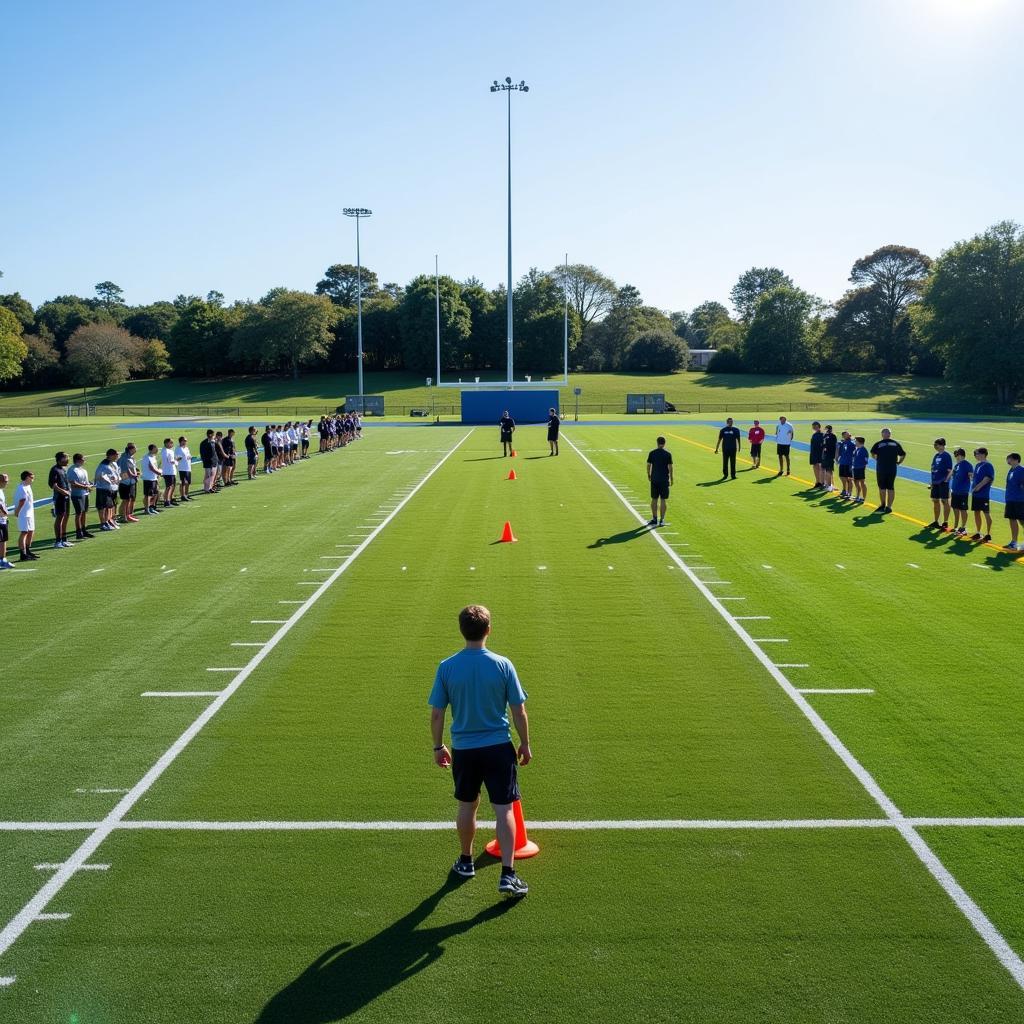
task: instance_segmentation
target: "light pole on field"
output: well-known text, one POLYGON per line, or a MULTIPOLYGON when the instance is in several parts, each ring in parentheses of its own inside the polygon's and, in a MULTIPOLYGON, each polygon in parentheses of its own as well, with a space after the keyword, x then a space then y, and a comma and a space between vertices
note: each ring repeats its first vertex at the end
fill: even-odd
POLYGON ((512 208, 511 191, 511 95, 512 91, 528 92, 529 88, 522 79, 519 84, 513 84, 511 77, 506 77, 502 84, 495 79, 490 87, 491 92, 507 92, 507 114, 508 134, 507 157, 508 178, 507 201, 507 370, 509 390, 513 387, 514 376, 513 369, 513 310, 512 287, 512 225, 511 212, 512 208))
POLYGON ((354 217, 356 221, 357 265, 357 390, 359 398, 359 412, 362 416, 364 412, 363 359, 361 301, 361 268, 359 223, 361 218, 367 218, 372 216, 372 211, 365 208, 343 208, 344 216, 354 217))

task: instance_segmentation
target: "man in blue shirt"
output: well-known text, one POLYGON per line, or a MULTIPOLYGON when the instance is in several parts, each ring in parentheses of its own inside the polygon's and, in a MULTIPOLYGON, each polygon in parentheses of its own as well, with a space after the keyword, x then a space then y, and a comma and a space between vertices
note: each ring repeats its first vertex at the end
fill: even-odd
POLYGON ((1021 464, 1021 455, 1017 453, 1010 453, 1006 458, 1008 469, 1005 492, 1005 509, 1004 516, 1009 522, 1011 534, 1011 540, 1006 546, 1006 550, 1013 551, 1023 550, 1018 542, 1020 523, 1024 518, 1024 468, 1021 464))
POLYGON ((967 532, 968 498, 971 488, 971 480, 973 472, 973 466, 966 458, 966 450, 959 446, 953 453, 954 461, 950 486, 950 504, 953 511, 954 521, 954 534, 959 538, 965 537, 967 532))
POLYGON ((979 447, 973 451, 974 458, 978 460, 974 468, 973 483, 971 494, 971 507, 975 517, 976 531, 971 540, 987 543, 991 541, 992 520, 990 512, 990 489, 994 479, 994 467, 988 460, 987 448, 979 447), (981 522, 983 513, 987 521, 984 536, 981 531, 981 522))
POLYGON ((853 504, 861 504, 865 502, 867 493, 866 472, 870 459, 870 455, 866 445, 865 436, 855 436, 855 446, 852 461, 852 473, 856 496, 853 504))
POLYGON ((935 454, 931 463, 930 480, 930 493, 933 503, 933 519, 928 528, 949 531, 950 493, 949 483, 953 468, 953 460, 950 454, 945 450, 946 442, 945 438, 939 438, 934 441, 935 454), (942 523, 939 522, 940 506, 942 513, 942 523))
POLYGON ((843 431, 836 452, 838 471, 841 485, 840 500, 854 497, 852 485, 853 475, 852 471, 854 454, 856 446, 849 431, 843 431))
POLYGON ((503 860, 498 893, 515 899, 527 895, 528 887, 514 871, 515 829, 513 803, 519 799, 516 764, 526 765, 532 760, 525 703, 527 696, 510 661, 485 649, 491 629, 490 610, 477 604, 464 607, 459 614, 459 628, 467 643, 464 649, 440 663, 429 698, 435 762, 440 768, 452 767, 456 798, 459 803, 456 825, 461 845, 461 854, 451 870, 464 879, 476 875, 472 855, 481 785, 485 785, 496 816, 496 827, 503 860), (447 706, 452 706, 451 752, 442 740, 447 706), (520 740, 518 752, 512 743, 506 707, 511 714, 520 740))

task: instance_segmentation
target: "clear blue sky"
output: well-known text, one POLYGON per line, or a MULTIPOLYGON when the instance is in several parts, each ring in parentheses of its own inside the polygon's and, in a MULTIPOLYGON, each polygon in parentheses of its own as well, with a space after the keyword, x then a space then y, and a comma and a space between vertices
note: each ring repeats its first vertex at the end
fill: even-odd
POLYGON ((111 278, 134 303, 217 289, 232 299, 258 296, 274 285, 311 289, 330 262, 354 262, 354 231, 340 207, 363 204, 375 210, 363 233, 363 258, 383 279, 405 283, 440 256, 442 272, 496 284, 505 278, 505 99, 487 91, 493 77, 526 78, 531 92, 513 96, 514 275, 563 259, 592 263, 663 309, 688 309, 708 297, 724 301, 738 274, 751 265, 778 264, 801 285, 831 301, 842 294, 852 261, 886 242, 914 245, 931 255, 1001 219, 1024 220, 1023 59, 1024 5, 1017 0, 704 0, 522 4, 310 2, 34 2, 6 9, 0 82, 4 110, 0 146, 0 291, 19 291, 35 304, 60 293, 92 294, 94 283, 111 278))

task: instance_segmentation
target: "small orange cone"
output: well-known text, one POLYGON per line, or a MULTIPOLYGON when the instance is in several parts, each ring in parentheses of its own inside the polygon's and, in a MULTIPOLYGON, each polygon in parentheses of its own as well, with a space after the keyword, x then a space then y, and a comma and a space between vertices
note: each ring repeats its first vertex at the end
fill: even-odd
POLYGON ((515 470, 511 469, 507 477, 507 480, 516 480, 517 476, 515 470))
POLYGON ((513 534, 511 526, 509 521, 506 521, 504 525, 500 541, 502 543, 513 543, 517 542, 517 538, 513 534))
MULTIPOLYGON (((528 838, 520 800, 516 800, 513 804, 515 823, 515 848, 514 855, 516 859, 524 859, 537 855, 540 851, 539 846, 528 838)), ((500 858, 501 851, 499 842, 497 838, 486 844, 486 852, 491 855, 500 858)))
POLYGON ((511 452, 511 457, 516 457, 517 453, 514 449, 511 452))

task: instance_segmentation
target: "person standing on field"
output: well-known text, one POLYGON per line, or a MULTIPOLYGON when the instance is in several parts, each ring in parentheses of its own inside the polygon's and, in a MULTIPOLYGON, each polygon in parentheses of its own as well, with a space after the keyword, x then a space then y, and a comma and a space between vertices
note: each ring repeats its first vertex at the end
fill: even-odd
POLYGON ((119 496, 121 500, 121 521, 126 523, 140 521, 134 515, 134 511, 139 473, 135 460, 136 446, 132 443, 128 443, 118 461, 118 466, 121 477, 119 483, 119 496))
POLYGON ((824 435, 821 429, 821 424, 815 420, 812 424, 813 429, 809 443, 809 461, 815 480, 814 489, 823 488, 822 456, 824 443, 824 435))
POLYGON ((520 898, 528 894, 528 886, 514 872, 515 826, 513 804, 520 799, 516 766, 526 766, 532 759, 525 702, 527 698, 511 661, 487 650, 486 643, 491 630, 491 614, 485 606, 469 605, 459 612, 459 628, 466 642, 465 649, 439 663, 428 701, 435 765, 452 770, 458 807, 456 826, 462 849, 451 871, 466 880, 475 876, 473 850, 481 788, 485 786, 496 815, 496 826, 502 862, 498 893, 507 897, 520 898), (446 708, 452 707, 451 751, 443 740, 446 708), (518 751, 512 744, 509 723, 509 712, 520 740, 518 751))
POLYGON ((649 453, 647 461, 647 475, 650 485, 652 517, 647 526, 664 526, 670 489, 674 482, 674 472, 672 455, 666 448, 666 438, 660 435, 656 440, 657 447, 649 453), (659 500, 660 502, 660 520, 658 512, 659 500))
POLYGON ((977 462, 974 468, 971 495, 971 509, 975 516, 976 531, 970 539, 986 543, 991 542, 992 520, 990 509, 990 490, 995 478, 994 466, 988 459, 988 448, 980 447, 972 451, 977 462), (983 515, 987 523, 983 535, 981 525, 983 515))
POLYGON ((21 473, 21 482, 15 490, 15 514, 18 519, 20 561, 39 560, 39 556, 32 552, 31 548, 35 529, 34 495, 32 485, 34 478, 32 471, 26 470, 21 473))
POLYGON ((833 431, 832 425, 826 424, 822 440, 821 469, 821 485, 830 493, 835 491, 833 480, 837 450, 837 438, 833 431))
POLYGON ((88 531, 86 521, 89 503, 89 491, 94 488, 84 464, 84 455, 76 452, 72 457, 72 465, 68 472, 72 507, 75 515, 76 540, 92 539, 95 535, 88 531))
POLYGON ((1024 467, 1021 463, 1021 454, 1014 452, 1007 455, 1006 462, 1008 468, 1005 489, 1004 517, 1008 520, 1012 539, 1004 546, 1007 551, 1017 551, 1022 550, 1019 540, 1021 522, 1024 521, 1024 467))
POLYGON ((177 461, 174 454, 174 442, 169 436, 163 443, 163 447, 160 452, 161 464, 161 472, 163 479, 163 508, 177 507, 179 503, 174 497, 175 486, 177 479, 177 461))
POLYGON ((950 505, 953 512, 954 522, 954 534, 959 538, 966 538, 969 496, 973 471, 973 466, 966 458, 966 450, 959 446, 953 453, 954 462, 950 482, 950 505))
POLYGON ((898 466, 902 464, 907 454, 898 441, 893 439, 889 428, 882 428, 880 440, 873 445, 869 452, 876 460, 876 481, 879 491, 880 504, 877 510, 880 514, 887 514, 892 512, 898 466))
POLYGON ((954 466, 953 459, 947 451, 945 438, 937 438, 933 445, 935 449, 930 472, 930 494, 933 504, 933 519, 928 528, 933 529, 940 529, 945 532, 949 530, 950 498, 950 480, 954 466), (940 507, 942 520, 940 525, 940 507))
POLYGON ((836 455, 841 486, 840 499, 853 498, 853 473, 852 473, 854 454, 856 446, 849 431, 844 430, 838 443, 836 455))
POLYGON ((719 432, 715 451, 716 455, 721 447, 722 457, 722 480, 729 478, 736 480, 736 458, 741 445, 741 431, 734 426, 733 417, 728 417, 725 426, 719 432))
POLYGON ((549 443, 550 455, 556 457, 559 453, 559 445, 558 447, 560 424, 560 419, 555 409, 550 407, 549 411, 548 430, 547 438, 549 443))
POLYGON ((503 457, 508 456, 514 451, 513 444, 513 436, 516 426, 514 419, 510 415, 509 410, 505 409, 499 422, 500 438, 503 448, 503 457))
POLYGON ((791 448, 794 438, 794 429, 785 416, 779 416, 779 424, 776 429, 775 439, 777 446, 777 453, 779 464, 779 470, 776 476, 790 475, 790 456, 791 448), (785 463, 785 472, 782 468, 785 463))
POLYGON ((50 469, 48 483, 52 492, 54 515, 54 548, 59 549, 73 547, 67 540, 67 526, 70 510, 70 490, 67 469, 70 460, 64 451, 56 452, 54 466, 50 469))
POLYGON ((5 473, 0 473, 0 570, 14 568, 13 564, 7 559, 7 548, 9 536, 8 518, 10 514, 4 489, 9 485, 9 476, 5 473))
POLYGON ((142 478, 144 507, 143 514, 148 516, 160 514, 157 504, 159 487, 159 458, 157 446, 151 442, 148 446, 147 453, 143 456, 141 474, 142 478))
POLYGON ((179 436, 177 445, 174 450, 175 459, 179 482, 180 502, 192 502, 190 495, 192 456, 186 437, 179 436))
POLYGON ((759 469, 761 464, 762 447, 765 437, 765 430, 760 424, 759 420, 755 419, 752 426, 748 431, 748 442, 754 469, 759 469))

